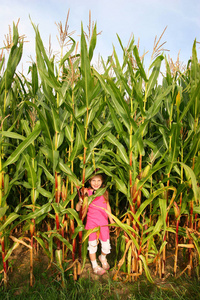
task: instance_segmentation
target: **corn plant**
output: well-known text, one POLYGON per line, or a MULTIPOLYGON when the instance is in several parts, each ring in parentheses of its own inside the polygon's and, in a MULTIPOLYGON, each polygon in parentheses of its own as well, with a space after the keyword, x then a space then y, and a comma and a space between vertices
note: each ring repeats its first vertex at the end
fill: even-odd
POLYGON ((69 12, 64 29, 61 23, 57 24, 59 32, 60 55, 58 58, 46 51, 38 27, 32 24, 35 31, 36 59, 29 68, 29 78, 15 72, 22 55, 23 39, 18 33, 17 26, 13 25, 13 42, 8 44, 10 53, 7 65, 4 71, 5 59, 2 55, 0 86, 1 117, 0 146, 0 235, 4 272, 4 282, 7 283, 8 262, 11 254, 20 244, 24 244, 30 251, 30 284, 33 285, 33 262, 34 250, 40 247, 49 258, 49 264, 55 263, 61 275, 63 287, 66 258, 73 258, 70 267, 74 269, 74 280, 80 275, 87 257, 87 238, 90 232, 84 232, 84 225, 87 208, 95 196, 85 197, 83 192, 89 178, 97 168, 107 175, 106 186, 98 191, 101 195, 107 187, 110 193, 110 199, 116 230, 116 269, 114 279, 125 276, 127 280, 137 280, 144 271, 148 279, 152 281, 150 266, 161 277, 165 276, 169 240, 173 235, 175 248, 174 272, 177 276, 178 256, 179 250, 186 247, 188 258, 188 271, 190 276, 196 252, 199 258, 198 232, 199 228, 199 94, 200 83, 199 66, 195 40, 192 50, 192 56, 185 71, 175 68, 165 55, 161 38, 155 41, 150 64, 146 72, 143 59, 132 36, 127 47, 123 46, 119 35, 118 39, 123 53, 123 58, 121 62, 113 46, 113 52, 106 62, 102 61, 102 73, 93 66, 93 56, 97 41, 97 25, 90 21, 88 35, 81 24, 80 47, 68 31, 69 12), (78 197, 83 197, 83 207, 79 215, 74 208, 78 197), (158 83, 161 67, 165 61, 166 72, 158 83), (20 237, 13 236, 18 227, 22 229, 20 237))

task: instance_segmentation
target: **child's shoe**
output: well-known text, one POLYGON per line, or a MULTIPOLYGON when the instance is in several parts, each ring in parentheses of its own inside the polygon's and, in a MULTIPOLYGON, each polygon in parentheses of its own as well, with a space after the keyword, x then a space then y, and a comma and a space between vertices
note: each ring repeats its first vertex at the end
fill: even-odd
POLYGON ((109 270, 110 269, 110 265, 108 264, 107 259, 103 260, 102 261, 101 256, 100 254, 99 259, 102 265, 102 268, 105 270, 109 270))
POLYGON ((98 275, 102 275, 106 273, 106 271, 102 268, 99 266, 98 266, 93 269, 94 273, 98 275))

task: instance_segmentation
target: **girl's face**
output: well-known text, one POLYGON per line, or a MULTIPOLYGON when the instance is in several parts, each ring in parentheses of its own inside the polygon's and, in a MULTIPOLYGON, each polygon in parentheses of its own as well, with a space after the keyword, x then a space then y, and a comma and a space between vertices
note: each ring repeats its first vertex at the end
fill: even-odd
POLYGON ((95 176, 91 178, 90 183, 90 184, 92 188, 92 189, 96 190, 100 188, 101 187, 103 182, 102 177, 101 175, 95 175, 95 176))

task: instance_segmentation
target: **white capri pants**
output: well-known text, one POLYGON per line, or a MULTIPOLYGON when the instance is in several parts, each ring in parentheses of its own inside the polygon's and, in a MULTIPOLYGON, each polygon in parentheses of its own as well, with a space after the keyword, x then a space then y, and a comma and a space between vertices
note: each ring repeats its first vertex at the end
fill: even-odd
MULTIPOLYGON (((109 240, 105 241, 100 240, 101 244, 101 251, 105 254, 109 254, 111 249, 110 240, 108 239, 109 240)), ((97 240, 92 240, 94 241, 89 241, 88 244, 88 249, 90 254, 93 254, 97 252, 97 240)))

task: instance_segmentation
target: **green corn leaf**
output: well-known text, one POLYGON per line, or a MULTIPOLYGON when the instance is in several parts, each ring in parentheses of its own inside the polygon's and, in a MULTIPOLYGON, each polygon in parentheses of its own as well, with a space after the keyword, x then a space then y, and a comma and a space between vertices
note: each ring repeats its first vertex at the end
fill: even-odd
POLYGON ((32 89, 33 97, 36 97, 36 94, 38 90, 38 78, 37 67, 35 63, 33 63, 31 68, 32 80, 32 89))
POLYGON ((63 144, 64 138, 64 132, 60 132, 60 133, 55 134, 53 140, 54 146, 55 144, 55 149, 57 149, 63 144))
POLYGON ((65 61, 69 58, 73 51, 74 51, 76 44, 75 40, 69 36, 68 36, 73 43, 70 49, 64 56, 60 62, 60 67, 64 65, 65 61))
POLYGON ((50 77, 49 78, 49 74, 48 74, 42 69, 38 67, 39 72, 41 77, 43 80, 46 86, 47 85, 51 88, 56 90, 59 94, 61 91, 61 85, 60 85, 58 80, 56 79, 54 75, 50 77))
POLYGON ((18 243, 13 243, 12 247, 8 249, 8 250, 5 257, 4 258, 4 262, 6 262, 13 252, 17 247, 16 244, 18 243))
POLYGON ((34 129, 32 133, 22 142, 20 144, 16 149, 9 157, 5 163, 3 164, 3 168, 4 168, 9 165, 15 163, 18 158, 33 141, 37 138, 41 131, 40 125, 38 124, 37 124, 34 129))
POLYGON ((118 34, 116 34, 120 45, 124 53, 124 49, 121 39, 118 34))
POLYGON ((70 115, 69 111, 65 110, 61 112, 63 113, 59 115, 60 121, 60 131, 64 130, 65 126, 69 124, 67 124, 68 122, 69 117, 70 119, 71 113, 70 115))
MULTIPOLYGON (((87 141, 85 139, 85 130, 84 126, 75 116, 72 110, 69 106, 65 104, 66 109, 70 112, 73 117, 74 122, 75 122, 78 129, 80 133, 83 145, 87 148, 88 146, 87 141)), ((71 135, 71 131, 69 127, 67 129, 66 127, 65 133, 70 140, 72 140, 71 135)))
MULTIPOLYGON (((21 123, 23 131, 25 131, 27 137, 28 136, 31 134, 31 131, 28 120, 23 120, 22 118, 21 123)), ((25 137, 24 138, 25 140, 25 137)))
POLYGON ((14 213, 9 214, 9 215, 4 222, 2 226, 0 226, 0 232, 2 232, 5 228, 16 220, 19 216, 19 215, 13 212, 14 213))
MULTIPOLYGON (((85 105, 81 105, 81 106, 76 108, 75 114, 74 115, 72 111, 71 114, 76 116, 75 117, 75 118, 80 119, 80 118, 84 118, 84 116, 85 116, 87 111, 87 107, 85 105)), ((93 108, 92 109, 93 111, 93 108)))
MULTIPOLYGON (((157 197, 161 194, 168 190, 176 191, 176 188, 174 187, 168 186, 170 187, 163 187, 153 192, 148 199, 145 200, 140 206, 137 211, 135 215, 136 218, 140 218, 139 217, 143 212, 148 205, 157 197)), ((139 181, 138 186, 140 186, 140 182, 139 181)))
POLYGON ((86 45, 85 35, 83 29, 83 24, 81 24, 81 73, 83 77, 83 84, 84 88, 85 100, 86 107, 89 107, 90 99, 89 100, 90 88, 91 77, 90 62, 89 57, 87 49, 87 43, 86 45))
POLYGON ((60 131, 60 117, 57 111, 52 107, 51 108, 52 116, 52 120, 54 127, 55 132, 59 133, 60 131))
POLYGON ((108 215, 112 216, 112 217, 115 222, 114 224, 110 224, 110 226, 114 226, 119 227, 126 232, 129 237, 133 242, 135 246, 137 249, 138 251, 140 247, 138 243, 134 237, 133 234, 134 232, 137 236, 138 235, 134 229, 130 226, 121 222, 118 218, 106 210, 104 209, 107 213, 108 215))
POLYGON ((148 80, 146 76, 146 74, 140 59, 138 50, 137 46, 134 46, 133 51, 133 53, 135 57, 137 64, 138 67, 142 78, 145 80, 146 83, 148 80))
POLYGON ((160 55, 160 56, 157 57, 150 67, 150 68, 154 67, 148 81, 147 86, 145 93, 146 98, 148 98, 150 95, 157 82, 158 77, 160 73, 160 71, 161 63, 164 58, 164 57, 160 55))
POLYGON ((63 208, 60 204, 61 203, 53 203, 51 204, 55 212, 55 214, 59 214, 58 215, 62 212, 60 211, 64 209, 63 208))
POLYGON ((190 107, 193 103, 194 105, 194 103, 200 92, 200 81, 199 81, 196 87, 192 92, 191 96, 180 117, 179 121, 181 122, 189 110, 190 107))
POLYGON ((199 263, 200 261, 200 249, 198 236, 197 238, 194 233, 191 233, 191 236, 195 245, 196 249, 198 253, 199 259, 199 263))
POLYGON ((166 154, 166 151, 162 156, 161 158, 156 164, 148 173, 148 175, 144 178, 140 180, 137 186, 138 190, 141 186, 143 186, 146 181, 150 178, 151 178, 151 176, 159 170, 167 166, 168 164, 169 166, 169 162, 166 162, 161 164, 161 163, 164 158, 166 154))
POLYGON ((89 52, 89 60, 91 61, 93 56, 94 50, 96 46, 96 39, 97 35, 96 28, 96 22, 95 25, 92 31, 92 36, 90 41, 89 52))
MULTIPOLYGON (((200 132, 199 132, 193 136, 193 139, 188 139, 188 143, 190 143, 190 149, 188 153, 184 156, 184 159, 183 161, 186 165, 187 160, 191 158, 191 157, 195 157, 197 153, 200 148, 200 132)), ((198 166, 198 164, 195 164, 195 168, 196 169, 198 169, 198 167, 196 167, 196 165, 198 166)), ((185 142, 184 144, 185 148, 187 146, 185 142)))
MULTIPOLYGON (((98 118, 104 110, 105 108, 106 103, 104 102, 102 98, 98 97, 95 95, 95 91, 94 89, 94 94, 91 95, 92 101, 91 99, 90 106, 92 108, 90 108, 88 116, 88 126, 96 117, 98 118)), ((100 86, 99 82, 97 85, 96 83, 97 95, 99 92, 100 86)), ((84 113, 82 114, 85 115, 84 113)), ((84 109, 82 110, 84 111, 84 109)))
MULTIPOLYGON (((161 245, 159 250, 160 256, 164 248, 167 244, 167 241, 164 241, 161 245)), ((175 233, 175 231, 172 232, 175 233)), ((167 231, 168 231, 168 230, 167 229, 167 231)))
POLYGON ((128 192, 127 188, 124 182, 115 175, 114 174, 113 178, 116 184, 117 189, 125 195, 127 196, 128 192))
POLYGON ((76 185, 74 186, 81 187, 82 184, 81 183, 77 178, 75 174, 72 171, 67 165, 68 164, 64 164, 62 160, 60 158, 59 165, 60 169, 65 173, 66 173, 70 181, 74 183, 76 185))
POLYGON ((30 212, 28 215, 24 216, 21 217, 21 221, 29 220, 34 219, 41 217, 41 216, 46 214, 50 212, 51 210, 51 203, 47 203, 45 204, 39 208, 34 211, 35 212, 30 212))
MULTIPOLYGON (((127 103, 122 96, 120 90, 111 79, 107 78, 107 81, 111 87, 112 91, 112 93, 111 95, 113 103, 116 108, 117 111, 119 112, 122 119, 122 121, 129 131, 130 126, 130 122, 133 121, 131 117, 130 110, 130 109, 127 103)), ((136 124, 135 127, 134 129, 136 129, 136 124)), ((132 122, 133 124, 135 123, 133 122, 132 122)))
POLYGON ((113 54, 115 59, 116 67, 114 65, 113 67, 115 71, 115 73, 119 76, 117 77, 121 78, 119 77, 123 75, 122 68, 121 68, 119 60, 114 46, 113 47, 113 54))
POLYGON ((82 123, 80 123, 78 119, 74 117, 74 121, 76 124, 81 136, 82 142, 85 148, 86 147, 87 149, 88 145, 88 144, 86 140, 85 139, 85 132, 84 127, 82 123))
POLYGON ((5 56, 4 54, 0 63, 0 73, 4 65, 5 61, 5 56))
POLYGON ((72 245, 63 237, 59 234, 58 233, 54 233, 53 235, 52 233, 52 237, 55 237, 59 239, 62 243, 66 245, 69 250, 72 251, 72 245))
POLYGON ((166 199, 160 198, 159 199, 159 209, 160 207, 161 218, 163 226, 163 236, 165 236, 166 228, 167 227, 166 224, 167 208, 167 204, 166 199))
MULTIPOLYGON (((67 195, 67 199, 65 201, 63 200, 64 201, 59 203, 62 205, 63 209, 67 207, 66 206, 70 203, 70 201, 76 197, 77 193, 76 190, 73 194, 67 195)), ((63 211, 62 212, 63 214, 63 211)))
POLYGON ((83 239, 86 241, 83 242, 82 240, 82 266, 81 270, 83 270, 86 262, 88 250, 87 247, 88 249, 88 240, 86 239, 87 240, 83 239))
POLYGON ((196 48, 196 39, 195 39, 193 44, 192 51, 191 69, 191 77, 192 81, 197 82, 197 79, 198 81, 200 75, 199 70, 199 65, 197 53, 196 48))
POLYGON ((3 207, 0 207, 0 219, 4 216, 6 212, 9 207, 7 206, 3 207))
POLYGON ((181 162, 175 162, 182 165, 185 170, 186 174, 187 173, 191 179, 193 192, 194 194, 195 201, 198 202, 198 187, 196 177, 193 171, 190 167, 185 164, 181 162))
POLYGON ((161 104, 162 104, 162 102, 167 95, 171 92, 172 88, 172 86, 170 86, 162 92, 159 93, 154 101, 153 100, 153 105, 151 105, 151 106, 147 113, 147 117, 148 119, 152 118, 159 112, 161 104))
MULTIPOLYGON (((133 97, 133 93, 131 88, 129 86, 128 81, 125 77, 121 76, 120 75, 120 79, 125 89, 129 96, 130 97, 132 98, 133 97)), ((139 98, 138 96, 137 98, 139 98)))
POLYGON ((69 141, 69 142, 73 142, 73 138, 71 134, 71 130, 70 126, 66 124, 64 131, 65 131, 65 135, 69 141))
POLYGON ((42 161, 38 162, 38 166, 39 166, 43 169, 48 180, 50 180, 50 182, 54 184, 55 183, 55 179, 53 175, 49 172, 49 170, 46 165, 42 162, 40 162, 42 161))
POLYGON ((75 145, 74 143, 73 149, 70 156, 69 160, 72 162, 76 157, 76 156, 80 149, 84 148, 83 147, 81 136, 79 131, 77 131, 76 134, 75 145))
POLYGON ((49 126, 47 120, 44 115, 38 107, 33 103, 27 101, 26 104, 31 106, 35 108, 39 116, 40 120, 41 129, 46 139, 46 142, 49 147, 53 150, 53 144, 50 131, 49 128, 49 126))
POLYGON ((59 165, 60 154, 59 151, 53 150, 53 162, 52 160, 53 164, 53 172, 54 174, 56 170, 58 165, 59 165))
POLYGON ((25 163, 28 176, 28 181, 30 185, 33 189, 36 187, 37 177, 36 173, 33 166, 32 165, 30 156, 27 154, 23 155, 23 156, 25 160, 25 163))
POLYGON ((81 220, 80 219, 78 214, 75 210, 71 208, 68 208, 65 210, 67 214, 71 215, 76 220, 78 224, 78 226, 82 226, 83 225, 81 220))
POLYGON ((46 53, 40 34, 38 28, 32 22, 32 25, 35 31, 36 37, 35 36, 36 44, 37 62, 39 73, 40 71, 40 76, 53 88, 55 88, 55 90, 59 90, 60 89, 60 85, 57 79, 54 74, 53 64, 52 63, 49 59, 46 53), (47 69, 46 71, 46 67, 47 65, 47 69))
POLYGON ((49 199, 53 198, 52 197, 52 193, 41 187, 37 187, 37 191, 43 196, 49 199))
POLYGON ((127 164, 129 164, 129 160, 127 154, 127 153, 124 147, 115 136, 110 133, 106 136, 106 140, 110 142, 110 143, 115 145, 115 147, 116 145, 119 153, 120 158, 127 164))
POLYGON ((92 229, 86 230, 86 232, 84 234, 82 241, 82 243, 86 243, 85 242, 91 233, 97 232, 100 231, 100 226, 96 227, 92 229))
POLYGON ((47 147, 45 146, 46 147, 41 147, 40 150, 41 152, 48 160, 52 162, 53 160, 53 151, 47 147))
POLYGON ((114 219, 115 223, 107 225, 110 227, 112 226, 113 227, 117 227, 119 228, 125 232, 126 232, 129 237, 133 242, 137 250, 141 249, 140 248, 140 247, 137 241, 133 235, 134 233, 137 237, 138 236, 137 232, 130 226, 119 221, 119 219, 118 219, 112 215, 113 219, 114 219))
POLYGON ((111 96, 114 106, 121 117, 122 122, 123 122, 128 129, 129 130, 130 130, 129 109, 127 105, 124 100, 120 99, 122 98, 120 92, 111 80, 107 78, 106 79, 109 83, 109 85, 105 82, 100 74, 95 70, 93 70, 94 75, 98 78, 100 82, 102 87, 105 91, 105 92, 111 96), (109 86, 112 85, 112 88, 109 86), (113 90, 114 88, 114 92, 113 90))
POLYGON ((97 167, 98 167, 107 175, 111 177, 113 177, 114 174, 110 171, 112 171, 111 168, 99 163, 97 167))
POLYGON ((139 257, 143 264, 146 276, 149 281, 149 282, 154 283, 154 282, 150 274, 149 268, 148 268, 146 260, 144 256, 143 255, 139 255, 139 257))
POLYGON ((51 252, 46 248, 46 244, 44 242, 40 237, 34 236, 34 239, 36 239, 38 243, 39 243, 42 248, 44 252, 50 260, 51 258, 51 252))
POLYGON ((0 134, 2 137, 6 137, 20 140, 24 141, 25 139, 25 137, 17 133, 8 131, 1 131, 0 134))
POLYGON ((143 237, 142 244, 143 245, 145 245, 145 243, 153 238, 161 232, 163 224, 163 222, 161 218, 162 217, 158 217, 158 219, 155 225, 156 226, 153 226, 149 228, 149 233, 144 239, 143 237))
MULTIPOLYGON (((29 136, 31 134, 31 130, 29 126, 29 122, 26 120, 21 120, 22 127, 26 134, 26 136, 29 136)), ((27 149, 30 156, 30 157, 35 158, 36 154, 35 151, 34 142, 30 145, 29 145, 28 149, 27 149)))
MULTIPOLYGON (((20 42, 18 47, 17 45, 18 43, 18 34, 17 27, 13 22, 13 32, 17 33, 16 34, 15 37, 15 43, 13 39, 13 45, 10 51, 10 54, 8 59, 7 66, 2 79, 0 82, 0 94, 4 91, 2 90, 8 91, 10 88, 14 79, 14 75, 17 67, 21 59, 23 50, 23 42, 20 42)), ((4 112, 6 107, 4 102, 4 112)))
MULTIPOLYGON (((93 120, 93 124, 97 130, 98 131, 97 135, 100 134, 110 131, 112 128, 113 127, 111 122, 109 120, 104 123, 102 126, 101 122, 100 124, 97 118, 96 118, 93 120)), ((91 140, 93 139, 92 137, 91 140)))
POLYGON ((103 138, 104 138, 111 132, 109 131, 107 132, 101 132, 99 135, 99 133, 93 137, 91 142, 89 144, 88 153, 86 159, 86 163, 88 163, 88 160, 89 162, 93 154, 93 152, 92 152, 95 147, 96 147, 101 143, 102 143, 103 138))
POLYGON ((120 136, 124 132, 122 124, 119 120, 117 116, 116 112, 113 108, 110 102, 108 101, 107 103, 109 108, 110 114, 111 112, 111 117, 115 127, 119 135, 120 133, 120 136))
POLYGON ((72 236, 72 239, 75 239, 77 237, 78 233, 84 230, 84 225, 80 225, 82 226, 78 226, 76 227, 74 232, 72 236))
POLYGON ((109 186, 107 186, 103 188, 99 188, 96 192, 95 195, 92 195, 88 197, 88 205, 90 205, 95 198, 100 196, 104 194, 108 187, 109 186))

